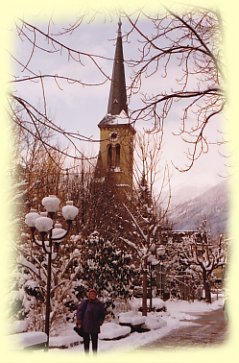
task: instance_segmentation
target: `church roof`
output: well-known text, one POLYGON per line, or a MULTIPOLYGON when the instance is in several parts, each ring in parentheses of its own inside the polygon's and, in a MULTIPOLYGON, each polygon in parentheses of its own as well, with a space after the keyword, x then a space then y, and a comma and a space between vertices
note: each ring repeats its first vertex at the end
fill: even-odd
POLYGON ((130 125, 133 127, 130 122, 130 120, 128 116, 124 110, 120 110, 122 111, 118 114, 112 114, 108 113, 102 120, 99 125, 100 127, 107 126, 107 127, 114 126, 121 126, 130 125))
POLYGON ((123 120, 124 125, 129 123, 128 116, 127 96, 126 91, 126 84, 125 77, 124 62, 123 49, 121 27, 122 23, 119 21, 118 33, 115 51, 114 61, 111 82, 109 97, 107 114, 102 121, 97 125, 100 127, 105 126, 108 124, 112 124, 114 118, 117 118, 113 116, 122 115, 123 112, 126 117, 123 117, 124 121, 123 120))

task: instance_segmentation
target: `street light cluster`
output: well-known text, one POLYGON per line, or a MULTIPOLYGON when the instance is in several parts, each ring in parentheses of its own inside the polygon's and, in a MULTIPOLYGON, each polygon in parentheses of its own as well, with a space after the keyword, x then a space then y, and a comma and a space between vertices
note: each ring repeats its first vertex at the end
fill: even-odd
MULTIPOLYGON (((41 236, 43 240, 48 232, 52 230, 53 234, 52 237, 59 239, 59 238, 63 239, 64 235, 67 231, 64 230, 58 222, 55 225, 53 229, 53 218, 55 214, 59 209, 60 199, 53 195, 48 196, 42 199, 42 204, 45 208, 47 212, 42 212, 38 213, 35 209, 31 209, 31 210, 25 217, 25 222, 31 230, 33 237, 36 229, 37 229, 41 236)), ((72 201, 67 201, 65 206, 62 209, 62 216, 66 221, 68 225, 68 230, 71 225, 72 221, 74 220, 78 213, 78 208, 74 206, 72 201)))
POLYGON ((31 235, 32 241, 41 246, 46 254, 48 255, 47 272, 46 306, 45 323, 45 332, 47 336, 46 349, 48 349, 49 345, 50 318, 50 314, 51 306, 50 308, 51 285, 51 270, 53 247, 56 246, 56 253, 58 253, 60 244, 63 240, 68 234, 70 230, 73 221, 79 212, 78 208, 74 206, 72 201, 67 201, 65 206, 63 206, 61 213, 67 224, 67 230, 63 229, 61 224, 57 222, 54 223, 53 219, 59 209, 60 199, 53 195, 51 195, 42 199, 42 204, 47 211, 38 213, 35 209, 31 209, 31 211, 25 215, 25 222, 31 231, 31 235), (41 239, 41 243, 35 239, 35 232, 38 231, 40 235, 41 239))
POLYGON ((57 250, 58 252, 60 242, 62 242, 69 232, 72 222, 78 214, 78 208, 74 206, 72 201, 67 201, 65 206, 62 209, 62 215, 66 221, 68 227, 67 230, 63 229, 61 224, 56 221, 55 225, 53 219, 56 213, 59 209, 60 199, 53 195, 51 195, 42 199, 42 204, 47 211, 38 213, 35 209, 31 209, 31 210, 25 217, 25 222, 31 230, 32 236, 32 241, 36 243, 38 242, 35 239, 35 233, 37 229, 41 237, 42 246, 46 253, 46 248, 47 244, 46 243, 47 235, 49 234, 50 249, 53 247, 52 242, 55 242, 57 250))

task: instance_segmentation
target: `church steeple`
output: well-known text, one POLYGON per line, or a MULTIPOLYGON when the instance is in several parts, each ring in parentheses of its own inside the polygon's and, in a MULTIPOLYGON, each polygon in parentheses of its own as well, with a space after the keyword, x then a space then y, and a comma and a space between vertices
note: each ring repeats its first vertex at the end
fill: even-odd
POLYGON ((121 21, 118 22, 118 33, 115 51, 110 91, 108 105, 108 110, 106 116, 102 119, 98 125, 100 129, 100 145, 99 156, 96 169, 97 173, 96 178, 101 181, 104 180, 108 180, 116 186, 121 188, 128 188, 132 189, 133 181, 133 150, 135 130, 130 121, 128 113, 124 64, 123 50, 121 28, 121 21))
POLYGON ((124 59, 123 52, 122 37, 121 28, 122 24, 120 19, 118 25, 118 33, 115 51, 114 61, 112 74, 111 85, 108 104, 108 114, 114 115, 118 115, 122 112, 120 111, 124 110, 128 116, 127 100, 126 89, 125 73, 124 66, 124 59))

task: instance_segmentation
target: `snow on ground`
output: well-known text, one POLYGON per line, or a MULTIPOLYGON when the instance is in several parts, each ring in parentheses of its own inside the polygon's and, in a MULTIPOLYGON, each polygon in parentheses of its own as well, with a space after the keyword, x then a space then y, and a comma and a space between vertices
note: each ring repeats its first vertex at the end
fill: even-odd
MULTIPOLYGON (((209 304, 204 301, 198 301, 190 302, 179 300, 175 300, 164 302, 160 299, 155 298, 153 301, 153 306, 162 306, 163 303, 167 308, 167 312, 152 312, 147 315, 146 322, 152 330, 142 333, 134 332, 124 338, 117 340, 99 340, 99 352, 103 352, 116 350, 120 350, 129 352, 139 347, 157 340, 170 333, 174 329, 188 325, 196 324, 191 321, 196 319, 199 314, 222 308, 223 304, 223 298, 221 297, 217 300, 215 299, 212 304, 209 304), (164 321, 165 324, 158 324, 159 328, 155 329, 157 321, 164 321)), ((115 337, 115 323, 110 326, 108 326, 107 337, 115 337)), ((83 351, 83 345, 82 344, 69 349, 76 351, 83 351)), ((132 309, 140 303, 141 303, 141 299, 135 299, 134 303, 132 309)), ((118 334, 120 330, 126 328, 123 326, 118 328, 118 334)), ((102 324, 106 325, 107 323, 102 324)))
POLYGON ((12 337, 15 344, 12 345, 15 347, 22 346, 26 347, 24 348, 30 347, 33 345, 44 344, 47 340, 47 335, 43 332, 24 332, 20 334, 13 334, 12 337))
POLYGON ((21 320, 13 322, 10 328, 10 333, 12 334, 26 332, 27 330, 28 324, 26 320, 21 320))
MULTIPOLYGON (((102 327, 99 342, 99 352, 103 352, 116 350, 128 352, 152 342, 158 340, 168 334, 174 329, 195 324, 193 321, 202 313, 222 308, 224 302, 222 296, 217 300, 215 296, 213 303, 209 304, 204 301, 198 301, 190 302, 179 300, 169 300, 165 302, 158 298, 153 299, 153 306, 161 306, 166 305, 167 312, 149 312, 146 319, 136 310, 141 302, 141 299, 134 299, 131 303, 131 311, 119 315, 119 319, 111 322, 105 322, 102 327), (137 332, 130 333, 130 328, 118 325, 120 320, 125 322, 129 322, 132 326, 139 322, 145 320, 144 326, 152 330, 141 333, 137 332), (115 338, 124 336, 118 340, 115 338)), ((54 351, 61 346, 67 347, 71 351, 83 351, 82 338, 77 335, 73 330, 74 324, 69 324, 61 331, 61 335, 50 338, 50 344, 53 348, 48 352, 54 351), (78 346, 74 344, 78 342, 78 346)))

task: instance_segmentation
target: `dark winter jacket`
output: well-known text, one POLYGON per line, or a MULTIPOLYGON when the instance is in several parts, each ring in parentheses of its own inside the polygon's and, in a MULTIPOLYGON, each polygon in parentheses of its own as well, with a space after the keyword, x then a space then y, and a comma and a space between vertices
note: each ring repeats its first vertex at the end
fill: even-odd
POLYGON ((88 300, 83 300, 77 309, 77 321, 79 321, 85 332, 90 333, 99 333, 100 331, 100 327, 102 324, 104 320, 105 316, 105 311, 103 303, 101 303, 98 299, 94 300, 92 300, 86 299, 88 300))

